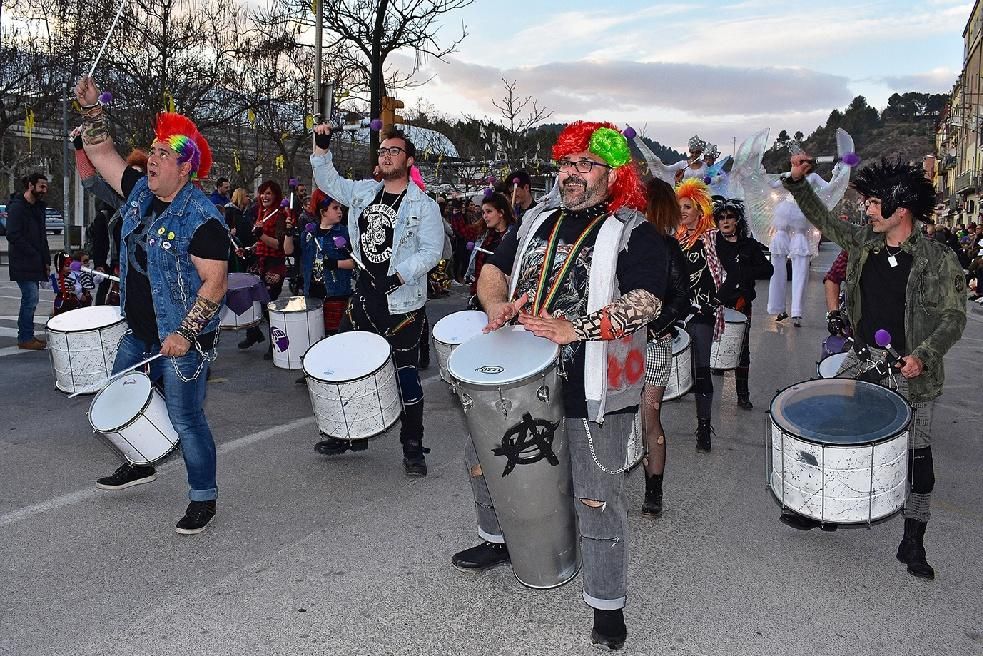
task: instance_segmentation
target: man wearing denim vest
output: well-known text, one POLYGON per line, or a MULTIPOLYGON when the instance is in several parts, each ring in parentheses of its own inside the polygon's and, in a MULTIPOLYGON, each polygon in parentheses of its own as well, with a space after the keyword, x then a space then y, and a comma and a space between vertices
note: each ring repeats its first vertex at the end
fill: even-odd
MULTIPOLYGON (((215 444, 203 411, 208 365, 214 359, 219 313, 227 287, 228 234, 217 208, 193 181, 207 175, 212 156, 207 143, 190 120, 175 113, 158 114, 154 141, 150 150, 146 174, 128 166, 115 150, 109 131, 107 118, 98 100, 100 93, 92 79, 84 76, 75 91, 84 118, 82 136, 86 153, 102 178, 127 200, 121 210, 123 218, 120 259, 121 309, 130 329, 120 341, 113 372, 121 371, 153 356, 160 356, 149 364, 148 376, 164 390, 168 415, 179 438, 188 476, 190 505, 176 527, 179 534, 201 533, 214 515, 217 495, 215 444)), ((119 490, 156 479, 154 466, 125 464, 113 474, 96 481, 100 489, 119 490)))
MULTIPOLYGON (((311 161, 316 185, 332 198, 349 207, 349 243, 358 272, 354 294, 338 331, 361 330, 379 334, 389 342, 397 374, 402 403, 400 436, 405 474, 419 478, 427 475, 423 437, 423 390, 418 374, 421 340, 428 339, 424 331, 428 273, 440 261, 444 239, 443 224, 438 205, 415 184, 410 184, 409 173, 415 157, 415 146, 402 132, 392 132, 384 136, 378 151, 378 167, 382 180, 351 181, 339 175, 333 164, 327 141, 331 132, 327 124, 315 127, 315 143, 311 161)), ((328 436, 314 447, 325 456, 367 449, 368 440, 349 441, 328 436)))

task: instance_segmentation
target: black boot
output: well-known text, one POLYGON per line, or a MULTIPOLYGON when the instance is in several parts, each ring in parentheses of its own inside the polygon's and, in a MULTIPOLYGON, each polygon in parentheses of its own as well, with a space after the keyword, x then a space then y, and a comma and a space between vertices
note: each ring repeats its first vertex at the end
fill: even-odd
POLYGON ((906 517, 903 538, 898 548, 897 556, 898 560, 906 564, 908 572, 914 576, 930 580, 934 580, 934 569, 927 563, 925 550, 923 542, 927 523, 906 517))
POLYGON ((623 609, 611 610, 604 610, 594 609, 594 622, 591 634, 591 640, 594 645, 611 650, 621 650, 627 637, 627 630, 624 620, 623 609))
POLYGON ((400 440, 403 450, 403 464, 406 475, 412 477, 426 477, 428 472, 425 456, 431 450, 423 446, 423 401, 414 404, 405 406, 400 416, 401 423, 400 440))
POLYGON ((238 348, 243 350, 249 348, 254 344, 263 342, 266 338, 258 327, 254 326, 247 329, 245 338, 238 343, 238 348))
POLYGON ((649 475, 645 473, 646 479, 645 495, 642 508, 642 514, 656 517, 662 514, 663 507, 663 491, 662 489, 663 475, 649 475))
POLYGON ((698 451, 711 452, 711 436, 713 431, 710 418, 698 418, 698 426, 696 434, 697 440, 696 449, 698 451))
POLYGON ((749 371, 747 367, 738 367, 735 371, 735 376, 738 407, 745 410, 749 410, 753 409, 753 405, 749 397, 749 371))

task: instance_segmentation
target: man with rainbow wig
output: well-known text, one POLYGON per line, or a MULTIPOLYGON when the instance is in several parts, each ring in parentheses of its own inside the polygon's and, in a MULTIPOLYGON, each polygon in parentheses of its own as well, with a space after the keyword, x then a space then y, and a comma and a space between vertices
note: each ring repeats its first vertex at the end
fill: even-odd
MULTIPOLYGON (((200 534, 215 514, 217 493, 215 444, 203 411, 207 370, 216 353, 215 347, 219 316, 227 286, 227 267, 230 240, 222 216, 196 182, 206 177, 212 162, 210 147, 191 120, 177 113, 159 113, 145 173, 127 165, 113 144, 104 107, 105 99, 90 76, 82 78, 74 90, 83 118, 81 134, 86 155, 101 177, 126 199, 123 211, 120 251, 120 307, 129 329, 120 342, 114 364, 114 374, 156 356, 143 370, 163 389, 168 416, 179 438, 188 479, 190 505, 175 527, 179 534, 200 534)), ((107 490, 120 490, 156 480, 154 465, 125 463, 109 476, 98 479, 97 487, 107 490)))
MULTIPOLYGON (((623 133, 611 123, 576 122, 564 127, 552 151, 559 172, 553 190, 526 214, 518 232, 510 231, 481 271, 477 294, 490 319, 486 331, 496 330, 516 320, 529 331, 560 345, 563 390, 564 426, 569 444, 575 512, 578 520, 583 568, 583 598, 595 615, 590 640, 599 647, 619 650, 627 636, 623 610, 627 596, 627 503, 624 483, 629 458, 629 441, 644 385, 646 324, 658 315, 669 272, 665 241, 643 215, 646 200, 623 133)), ((508 547, 478 462, 474 443, 470 440, 465 452, 476 505, 481 544, 453 555, 452 564, 463 571, 479 571, 510 561, 508 547)))

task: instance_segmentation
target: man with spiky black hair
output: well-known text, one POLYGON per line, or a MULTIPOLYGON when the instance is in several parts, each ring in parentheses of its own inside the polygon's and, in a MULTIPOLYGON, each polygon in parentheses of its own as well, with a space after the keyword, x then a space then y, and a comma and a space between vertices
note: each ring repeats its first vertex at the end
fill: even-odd
MULTIPOLYGON (((934 570, 927 562, 923 540, 930 513, 930 495, 935 483, 931 445, 931 425, 934 403, 942 393, 944 377, 943 356, 961 336, 966 323, 966 280, 956 255, 946 246, 923 235, 920 223, 930 222, 935 199, 935 189, 918 166, 884 161, 859 171, 852 186, 863 196, 869 221, 867 226, 856 226, 832 216, 804 179, 810 163, 805 155, 793 156, 791 170, 783 182, 809 221, 849 253, 846 281, 849 310, 857 340, 875 352, 878 341, 875 334, 885 330, 891 335, 889 347, 900 356, 898 390, 912 405, 915 415, 909 431, 909 465, 910 491, 904 507, 905 527, 897 558, 906 564, 909 573, 919 578, 934 579, 934 570)), ((784 513, 781 521, 796 528, 809 529, 820 523, 800 515, 784 513)), ((841 371, 857 363, 852 351, 841 371)))

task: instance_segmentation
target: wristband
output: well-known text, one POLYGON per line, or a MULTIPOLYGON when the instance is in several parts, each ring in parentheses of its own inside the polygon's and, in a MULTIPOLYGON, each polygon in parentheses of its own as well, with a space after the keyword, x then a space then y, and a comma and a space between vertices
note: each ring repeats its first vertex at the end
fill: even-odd
POLYGON ((211 320, 218 313, 220 305, 198 294, 192 307, 182 321, 178 331, 182 336, 191 335, 190 341, 194 341, 197 336, 201 333, 211 320))
POLYGON ((175 333, 187 341, 191 344, 194 344, 196 341, 196 336, 183 326, 183 325, 178 327, 175 331, 175 333))

